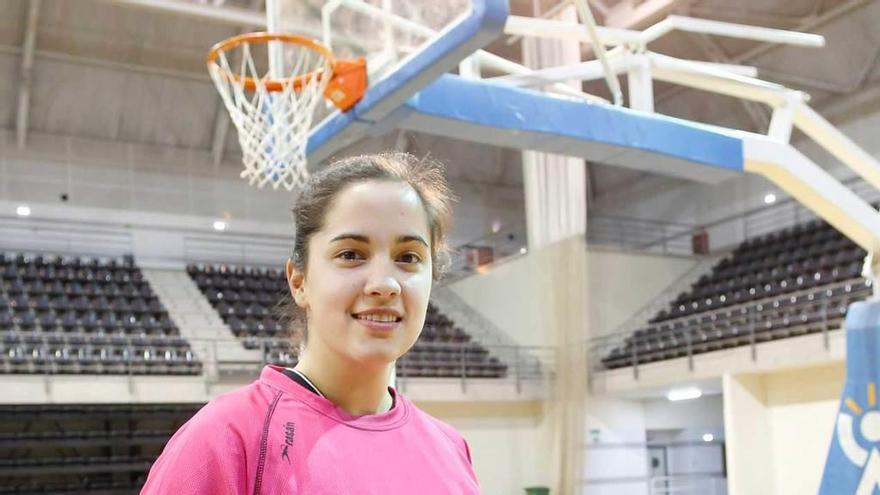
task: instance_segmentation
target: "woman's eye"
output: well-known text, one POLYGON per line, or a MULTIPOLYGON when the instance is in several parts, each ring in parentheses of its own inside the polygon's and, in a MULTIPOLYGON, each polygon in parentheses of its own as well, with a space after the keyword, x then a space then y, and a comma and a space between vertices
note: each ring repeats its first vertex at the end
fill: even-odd
POLYGON ((405 263, 418 263, 421 261, 421 257, 418 254, 414 253, 404 253, 400 258, 401 261, 405 263))
POLYGON ((348 250, 339 253, 336 257, 346 261, 356 261, 361 259, 360 254, 354 251, 348 250))

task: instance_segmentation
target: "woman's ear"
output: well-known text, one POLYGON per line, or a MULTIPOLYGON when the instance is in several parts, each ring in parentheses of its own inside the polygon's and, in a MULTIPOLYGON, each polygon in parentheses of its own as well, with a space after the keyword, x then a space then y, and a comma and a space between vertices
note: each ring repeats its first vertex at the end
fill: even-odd
POLYGON ((307 297, 304 288, 304 283, 305 275, 295 267, 291 259, 288 259, 286 263, 286 272, 289 289, 297 305, 303 309, 308 309, 307 297))

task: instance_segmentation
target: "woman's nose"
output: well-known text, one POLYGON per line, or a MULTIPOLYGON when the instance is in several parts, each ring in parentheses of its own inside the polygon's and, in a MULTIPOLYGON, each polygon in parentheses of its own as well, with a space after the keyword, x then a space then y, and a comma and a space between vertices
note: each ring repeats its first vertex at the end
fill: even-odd
POLYGON ((377 262, 375 266, 370 270, 370 274, 364 288, 365 293, 373 296, 386 297, 392 297, 400 294, 400 285, 394 274, 395 267, 393 262, 377 262))

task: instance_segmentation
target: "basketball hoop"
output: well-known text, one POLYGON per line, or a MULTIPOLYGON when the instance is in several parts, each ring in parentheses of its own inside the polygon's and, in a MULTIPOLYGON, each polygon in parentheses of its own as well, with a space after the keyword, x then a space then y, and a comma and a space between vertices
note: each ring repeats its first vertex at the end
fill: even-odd
POLYGON ((309 38, 291 34, 257 32, 234 36, 216 44, 210 51, 207 58, 208 70, 237 129, 245 166, 240 176, 260 188, 270 183, 276 190, 281 185, 290 191, 302 185, 308 177, 306 165, 306 146, 316 105, 325 97, 341 110, 347 110, 362 97, 366 84, 366 70, 364 59, 337 60, 329 48, 309 38), (253 51, 260 51, 260 45, 267 45, 268 64, 256 62, 253 51))

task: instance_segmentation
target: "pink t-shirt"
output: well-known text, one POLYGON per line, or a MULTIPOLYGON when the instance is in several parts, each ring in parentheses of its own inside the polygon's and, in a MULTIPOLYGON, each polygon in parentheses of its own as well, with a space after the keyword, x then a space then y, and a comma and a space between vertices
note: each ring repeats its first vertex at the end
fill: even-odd
POLYGON ((282 367, 266 366, 257 382, 214 398, 174 434, 151 469, 141 494, 332 495, 467 495, 480 494, 466 441, 455 429, 423 412, 395 390, 395 406, 388 412, 373 415, 352 416, 328 400, 309 391, 282 373, 282 367))

